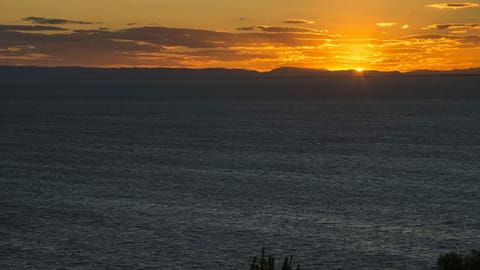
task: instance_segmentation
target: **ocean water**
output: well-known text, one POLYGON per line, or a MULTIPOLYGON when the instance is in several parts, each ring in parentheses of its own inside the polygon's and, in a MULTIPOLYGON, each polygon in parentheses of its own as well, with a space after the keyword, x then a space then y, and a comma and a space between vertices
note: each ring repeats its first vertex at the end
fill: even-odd
POLYGON ((279 256, 292 255, 302 269, 430 269, 440 253, 480 248, 480 94, 477 89, 480 78, 420 77, 416 78, 371 78, 367 80, 336 78, 305 80, 86 81, 0 81, 0 269, 230 269, 235 270, 248 269, 251 258, 266 247, 267 253, 279 256))

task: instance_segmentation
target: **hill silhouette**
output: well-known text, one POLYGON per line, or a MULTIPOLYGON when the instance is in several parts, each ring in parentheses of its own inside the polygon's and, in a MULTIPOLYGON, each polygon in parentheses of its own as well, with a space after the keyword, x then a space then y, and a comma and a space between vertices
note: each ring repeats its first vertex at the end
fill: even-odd
POLYGON ((358 72, 354 70, 331 71, 323 69, 313 69, 289 67, 278 68, 267 72, 260 72, 252 70, 216 68, 198 69, 176 68, 101 68, 79 67, 41 67, 19 66, 0 66, 0 80, 25 80, 32 79, 55 80, 59 79, 64 80, 89 79, 96 80, 173 80, 196 79, 238 79, 271 78, 313 78, 347 76, 445 76, 480 76, 480 68, 448 71, 442 71, 422 70, 404 73, 401 73, 397 71, 389 72, 367 70, 362 72, 358 72))

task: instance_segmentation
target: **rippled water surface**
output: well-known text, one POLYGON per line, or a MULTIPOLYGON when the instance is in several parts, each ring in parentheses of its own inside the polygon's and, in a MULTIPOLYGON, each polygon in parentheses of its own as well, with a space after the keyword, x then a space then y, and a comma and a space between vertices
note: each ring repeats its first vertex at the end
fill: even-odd
MULTIPOLYGON (((452 98, 448 87, 463 87, 450 81, 431 83, 429 78, 417 78, 409 81, 357 83, 337 79, 305 81, 286 80, 216 81, 0 81, 0 265, 1 269, 215 269, 248 269, 250 258, 266 246, 269 252, 278 255, 292 254, 304 269, 427 269, 441 252, 480 248, 480 98, 452 98), (414 94, 437 84, 444 93, 438 98, 414 94), (399 97, 382 96, 382 91, 398 91, 408 89, 410 94, 399 97)), ((479 83, 479 78, 465 78, 460 82, 479 83)))

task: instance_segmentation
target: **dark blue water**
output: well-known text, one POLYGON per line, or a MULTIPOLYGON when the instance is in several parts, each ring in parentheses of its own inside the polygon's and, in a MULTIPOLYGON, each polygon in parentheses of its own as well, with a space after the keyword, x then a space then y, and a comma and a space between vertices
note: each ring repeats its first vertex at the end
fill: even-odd
POLYGON ((449 251, 466 251, 480 246, 480 99, 470 95, 480 83, 480 78, 371 79, 368 83, 334 78, 319 80, 180 81, 1 81, 0 89, 0 269, 248 269, 250 258, 266 247, 268 253, 291 256, 306 269, 426 269, 434 264, 438 254, 449 251))

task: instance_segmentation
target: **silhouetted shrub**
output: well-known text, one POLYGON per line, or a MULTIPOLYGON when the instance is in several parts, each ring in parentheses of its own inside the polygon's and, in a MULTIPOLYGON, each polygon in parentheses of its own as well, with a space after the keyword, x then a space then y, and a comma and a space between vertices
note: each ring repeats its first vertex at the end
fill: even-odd
MULTIPOLYGON (((250 270, 275 270, 275 257, 273 256, 268 256, 268 259, 265 255, 265 248, 262 248, 262 252, 259 260, 257 256, 254 257, 250 266, 250 270)), ((293 257, 291 256, 289 257, 285 257, 281 270, 293 270, 292 266, 293 257)), ((300 266, 298 265, 296 269, 296 270, 300 270, 300 266)))
POLYGON ((437 270, 480 270, 480 251, 473 250, 470 254, 466 255, 459 254, 454 252, 449 253, 439 256, 437 263, 437 270))

